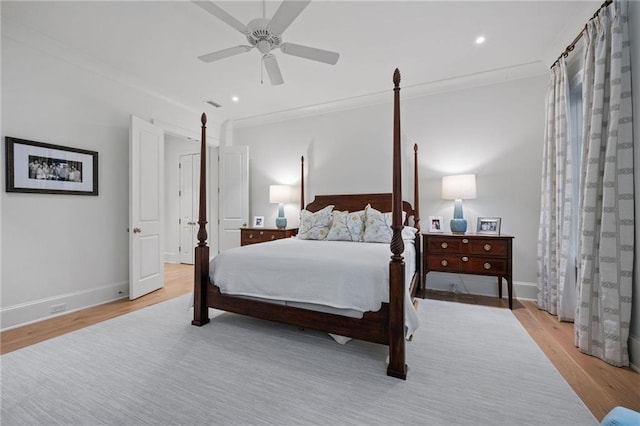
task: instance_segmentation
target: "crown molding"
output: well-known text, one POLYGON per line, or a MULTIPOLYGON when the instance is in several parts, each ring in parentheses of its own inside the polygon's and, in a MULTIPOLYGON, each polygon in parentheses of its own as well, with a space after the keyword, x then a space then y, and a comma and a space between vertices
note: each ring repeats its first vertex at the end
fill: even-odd
MULTIPOLYGON (((540 61, 528 63, 464 75, 402 87, 402 100, 431 96, 436 94, 456 91, 533 77, 548 75, 548 68, 540 61)), ((340 111, 353 109, 392 102, 391 89, 354 97, 340 99, 333 101, 265 114, 241 118, 233 118, 233 128, 244 128, 260 126, 284 121, 300 119, 340 111)))

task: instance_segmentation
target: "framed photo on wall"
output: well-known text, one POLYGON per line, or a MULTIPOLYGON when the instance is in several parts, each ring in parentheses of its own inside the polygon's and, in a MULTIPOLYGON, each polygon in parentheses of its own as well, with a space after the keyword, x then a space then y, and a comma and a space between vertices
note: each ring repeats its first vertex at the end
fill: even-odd
POLYGON ((479 234, 500 235, 501 218, 497 217, 478 217, 477 224, 476 233, 479 234))
POLYGON ((264 216, 254 216, 253 221, 253 227, 255 228, 259 228, 264 227, 264 216))
POLYGON ((5 150, 6 192, 57 194, 91 195, 98 196, 98 152, 55 145, 9 137, 5 137, 5 150))
POLYGON ((433 233, 436 232, 443 232, 443 217, 441 216, 429 216, 429 232, 433 233))

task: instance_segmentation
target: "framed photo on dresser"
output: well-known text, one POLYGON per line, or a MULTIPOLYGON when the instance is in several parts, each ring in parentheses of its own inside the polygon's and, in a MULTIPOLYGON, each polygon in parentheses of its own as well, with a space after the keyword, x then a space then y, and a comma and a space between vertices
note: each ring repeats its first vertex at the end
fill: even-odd
POLYGON ((443 217, 441 216, 429 216, 429 232, 433 233, 436 232, 443 232, 443 217))
POLYGON ((255 228, 259 228, 264 227, 264 216, 254 216, 253 221, 253 225, 251 225, 255 228))
POLYGON ((476 233, 479 234, 500 235, 501 218, 497 217, 478 217, 477 224, 476 233))

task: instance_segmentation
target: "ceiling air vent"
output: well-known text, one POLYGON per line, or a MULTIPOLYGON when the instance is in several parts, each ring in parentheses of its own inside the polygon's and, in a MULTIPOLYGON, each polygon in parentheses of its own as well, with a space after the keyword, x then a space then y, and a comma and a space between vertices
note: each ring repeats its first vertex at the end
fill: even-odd
POLYGON ((216 108, 220 108, 221 106, 221 105, 213 101, 209 100, 207 101, 206 102, 206 103, 216 108))

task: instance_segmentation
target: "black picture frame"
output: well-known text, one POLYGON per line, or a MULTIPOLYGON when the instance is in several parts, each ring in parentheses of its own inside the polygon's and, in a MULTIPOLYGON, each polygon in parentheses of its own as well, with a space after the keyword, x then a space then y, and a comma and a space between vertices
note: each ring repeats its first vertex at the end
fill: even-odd
POLYGON ((21 139, 7 136, 5 140, 6 192, 57 194, 85 195, 98 196, 98 152, 87 150, 21 139))

